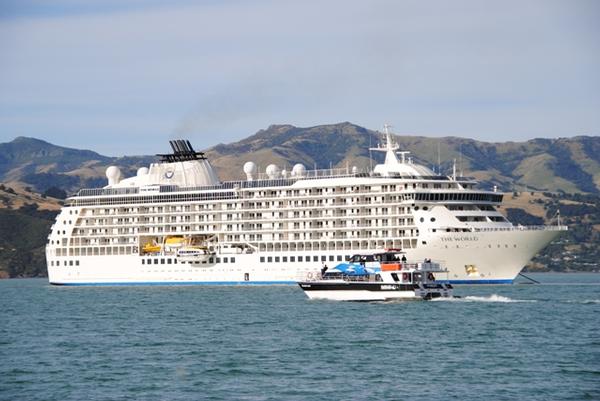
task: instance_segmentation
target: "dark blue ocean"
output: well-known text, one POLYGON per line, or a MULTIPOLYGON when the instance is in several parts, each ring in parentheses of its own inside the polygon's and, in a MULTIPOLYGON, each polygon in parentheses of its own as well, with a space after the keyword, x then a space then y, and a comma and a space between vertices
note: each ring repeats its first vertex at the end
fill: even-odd
POLYGON ((297 286, 51 287, 44 279, 0 280, 0 400, 429 400, 600 400, 600 274, 531 274, 541 285, 460 286, 454 293, 463 299, 448 301, 385 303, 344 303, 308 300, 297 286))

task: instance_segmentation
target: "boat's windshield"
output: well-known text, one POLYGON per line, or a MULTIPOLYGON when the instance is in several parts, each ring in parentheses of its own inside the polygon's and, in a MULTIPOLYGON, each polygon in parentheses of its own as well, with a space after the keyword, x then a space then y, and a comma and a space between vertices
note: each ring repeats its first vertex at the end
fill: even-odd
POLYGON ((349 262, 353 263, 357 263, 372 262, 376 261, 375 256, 377 255, 354 255, 350 258, 349 262))

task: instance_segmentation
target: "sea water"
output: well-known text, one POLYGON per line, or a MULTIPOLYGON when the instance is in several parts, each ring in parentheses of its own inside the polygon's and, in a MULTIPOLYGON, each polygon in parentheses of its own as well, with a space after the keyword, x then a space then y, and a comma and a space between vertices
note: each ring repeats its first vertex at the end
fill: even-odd
POLYGON ((44 279, 0 280, 0 400, 400 400, 573 400, 600 399, 600 274, 534 274, 541 285, 460 286, 454 291, 461 299, 426 302, 352 303, 308 300, 297 286, 52 287, 44 279))

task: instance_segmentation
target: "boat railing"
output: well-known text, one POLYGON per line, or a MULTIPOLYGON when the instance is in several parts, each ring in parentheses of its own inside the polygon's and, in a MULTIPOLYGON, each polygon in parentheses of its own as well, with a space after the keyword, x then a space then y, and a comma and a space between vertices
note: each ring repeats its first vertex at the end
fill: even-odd
POLYGON ((506 227, 475 227, 471 230, 474 232, 486 232, 509 231, 567 231, 568 227, 564 225, 548 225, 532 226, 528 226, 516 225, 518 226, 506 227))
POLYGON ((317 273, 312 275, 309 273, 307 276, 307 281, 311 281, 330 280, 341 280, 349 282, 377 282, 382 280, 377 278, 377 274, 355 275, 350 275, 341 273, 337 274, 321 274, 317 273))

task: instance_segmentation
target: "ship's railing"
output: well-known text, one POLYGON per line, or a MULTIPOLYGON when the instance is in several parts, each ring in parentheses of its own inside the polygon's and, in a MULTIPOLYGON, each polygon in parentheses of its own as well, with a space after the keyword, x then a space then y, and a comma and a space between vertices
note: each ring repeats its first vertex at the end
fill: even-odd
MULTIPOLYGON (((290 186, 300 180, 310 180, 332 178, 346 178, 350 177, 357 178, 365 177, 376 178, 391 178, 425 180, 446 181, 450 178, 443 176, 416 176, 401 174, 391 174, 390 177, 383 177, 378 174, 372 174, 365 172, 351 172, 345 168, 337 169, 308 170, 299 175, 275 178, 270 178, 264 173, 258 174, 258 179, 250 181, 245 180, 227 181, 215 185, 188 187, 182 187, 171 185, 159 185, 159 193, 189 192, 194 191, 215 191, 231 189, 235 190, 239 189, 290 186)), ((129 187, 127 188, 88 188, 80 189, 74 196, 78 197, 95 196, 132 195, 140 193, 140 187, 129 187)))
POLYGON ((130 188, 111 188, 107 189, 101 188, 90 188, 82 189, 77 192, 75 196, 91 196, 114 195, 122 195, 139 194, 139 187, 132 187, 130 188))
POLYGON ((517 225, 519 226, 507 227, 476 227, 471 231, 478 232, 485 232, 508 231, 567 231, 568 227, 564 225, 546 226, 523 226, 517 225))

